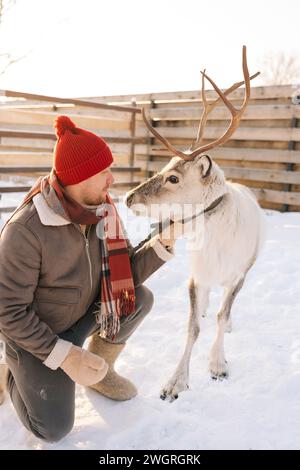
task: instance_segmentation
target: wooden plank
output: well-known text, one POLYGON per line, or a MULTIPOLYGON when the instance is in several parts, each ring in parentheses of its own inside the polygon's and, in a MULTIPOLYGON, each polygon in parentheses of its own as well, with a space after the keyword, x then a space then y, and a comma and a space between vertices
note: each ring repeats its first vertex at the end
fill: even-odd
MULTIPOLYGON (((233 140, 282 141, 300 141, 300 128, 255 128, 241 127, 236 130, 231 138, 233 140)), ((164 137, 168 139, 174 138, 179 139, 187 139, 191 142, 196 139, 197 127, 166 127, 162 126, 157 128, 158 132, 164 137)), ((226 128, 214 127, 206 127, 204 135, 204 139, 215 139, 221 136, 224 132, 226 128)))
POLYGON ((300 151, 292 150, 263 149, 234 148, 225 147, 221 148, 212 149, 209 153, 214 158, 221 158, 225 160, 255 161, 258 162, 281 163, 295 163, 300 162, 300 151))
MULTIPOLYGON (((51 154, 34 152, 0 152, 0 166, 7 167, 38 167, 45 166, 52 167, 53 157, 51 154)), ((128 160, 128 155, 114 152, 114 159, 115 165, 120 166, 127 168, 130 167, 128 160)))
POLYGON ((43 151, 52 152, 55 145, 54 139, 50 140, 34 138, 19 138, 13 137, 7 136, 9 137, 4 137, 0 135, 0 149, 5 149, 10 148, 13 150, 18 150, 22 151, 22 149, 26 149, 26 151, 39 152, 45 152, 43 151))
MULTIPOLYGON (((0 109, 0 125, 6 124, 23 125, 32 125, 53 127, 54 121, 58 114, 59 113, 52 113, 32 111, 0 109)), ((121 130, 128 130, 129 132, 130 124, 129 119, 130 115, 127 116, 127 120, 117 119, 102 119, 95 116, 89 116, 87 115, 83 116, 71 114, 67 115, 76 123, 77 127, 93 131, 98 129, 121 130)))
POLYGON ((130 186, 130 187, 139 185, 142 182, 140 181, 127 181, 123 182, 117 182, 112 185, 113 188, 120 188, 130 186))
POLYGON ((284 183, 270 182, 265 182, 252 180, 238 179, 234 179, 234 182, 240 184, 245 185, 252 188, 252 187, 260 189, 269 189, 281 191, 284 191, 286 186, 284 183))
POLYGON ((147 166, 148 171, 155 172, 159 172, 168 162, 169 161, 148 161, 147 166))
POLYGON ((112 166, 111 169, 114 173, 114 171, 119 172, 139 172, 141 171, 141 167, 139 166, 112 166))
MULTIPOLYGON (((120 103, 119 111, 124 111, 124 107, 131 104, 132 99, 136 99, 137 104, 149 104, 151 100, 158 102, 184 102, 195 101, 200 102, 200 90, 193 90, 191 91, 181 91, 126 95, 116 95, 92 97, 88 97, 81 99, 46 97, 42 95, 33 95, 16 92, 10 92, 16 96, 24 97, 28 100, 38 99, 38 101, 48 101, 53 101, 62 105, 72 104, 79 107, 87 106, 90 107, 97 107, 100 109, 104 109, 103 105, 120 103)), ((289 100, 295 95, 298 87, 293 85, 284 85, 282 86, 269 86, 251 87, 251 102, 255 100, 267 100, 284 98, 289 100)), ((230 97, 233 100, 242 100, 244 95, 244 89, 240 88, 231 94, 230 97)), ((207 90, 207 96, 208 100, 217 98, 214 90, 207 90)), ((15 101, 12 105, 17 106, 19 102, 15 101)), ((4 91, 0 91, 0 95, 5 96, 4 91)), ((24 102, 20 102, 21 107, 24 102)), ((111 105, 110 109, 114 109, 111 105)))
POLYGON ((23 173, 32 173, 37 172, 42 173, 51 171, 51 167, 47 166, 48 167, 42 166, 25 166, 21 167, 17 166, 9 167, 4 166, 0 166, 0 173, 16 173, 14 174, 23 173))
MULTIPOLYGON (((196 100, 168 101, 155 101, 155 108, 160 109, 167 109, 176 107, 184 109, 188 107, 199 107, 202 105, 202 101, 200 98, 196 100)), ((276 99, 272 99, 260 100, 250 99, 248 106, 274 105, 278 106, 279 105, 294 105, 294 104, 291 98, 278 98, 276 99)), ((244 99, 230 99, 233 105, 238 108, 242 105, 244 99)), ((141 108, 144 107, 147 111, 151 106, 150 102, 148 102, 138 104, 141 108)), ((140 119, 140 115, 138 115, 138 119, 140 119)))
POLYGON ((2 151, 0 145, 0 157, 6 158, 15 157, 23 158, 25 161, 27 157, 28 158, 32 157, 36 159, 43 158, 47 158, 52 156, 52 152, 48 150, 44 152, 39 152, 12 150, 2 151))
POLYGON ((274 203, 262 201, 259 202, 261 208, 266 209, 270 209, 282 212, 283 205, 278 203, 274 203))
POLYGON ((8 206, 6 207, 0 207, 0 213, 10 213, 14 211, 15 210, 17 206, 12 206, 14 207, 8 206))
POLYGON ((52 153, 53 147, 52 145, 51 148, 42 147, 38 147, 11 145, 4 145, 0 143, 0 153, 5 152, 5 151, 11 153, 11 154, 15 152, 18 153, 23 152, 28 153, 26 152, 33 153, 45 153, 49 155, 53 154, 52 153))
MULTIPOLYGON (((147 110, 147 114, 151 119, 158 120, 199 120, 202 109, 202 103, 191 102, 175 106, 171 103, 156 104, 156 108, 150 108, 148 104, 144 105, 147 110)), ((254 105, 250 104, 246 110, 242 120, 259 120, 266 119, 272 120, 300 118, 300 107, 292 104, 263 104, 254 105)), ((53 118, 59 114, 67 114, 76 122, 81 116, 86 117, 87 113, 86 109, 79 106, 69 105, 58 105, 56 106, 44 104, 25 104, 21 101, 14 104, 0 105, 0 110, 15 110, 30 111, 34 114, 48 114, 53 118)), ((102 120, 120 120, 129 121, 129 114, 109 109, 98 110, 88 109, 88 118, 93 117, 102 120)), ((228 119, 229 114, 224 106, 221 105, 216 107, 208 117, 208 120, 223 120, 228 119)), ((137 113, 136 118, 140 126, 143 121, 142 116, 137 113)), ((47 125, 52 128, 51 120, 47 125)), ((37 126, 42 122, 36 122, 37 126)))
POLYGON ((288 206, 287 209, 288 212, 300 212, 300 210, 299 206, 293 205, 292 204, 288 206))
MULTIPOLYGON (((52 140, 57 141, 56 137, 54 133, 50 133, 34 131, 27 131, 19 130, 3 129, 3 127, 0 131, 0 137, 20 138, 37 139, 41 139, 52 140)), ((140 143, 146 143, 146 139, 143 137, 137 137, 133 138, 129 137, 119 137, 112 135, 101 135, 102 138, 108 142, 123 143, 131 143, 133 142, 137 144, 140 143)))
POLYGON ((276 163, 272 162, 272 163, 265 162, 245 161, 237 160, 233 161, 216 158, 214 158, 215 163, 216 163, 221 167, 232 167, 232 166, 240 168, 247 168, 252 169, 250 168, 259 169, 264 169, 277 170, 286 171, 287 169, 287 164, 285 163, 276 163))
MULTIPOLYGON (((14 102, 9 102, 3 105, 0 101, 0 109, 16 110, 33 111, 50 112, 54 112, 58 114, 67 114, 72 113, 75 120, 79 115, 87 115, 87 110, 84 107, 66 104, 53 105, 44 103, 40 104, 27 104, 30 102, 26 101, 24 105, 24 101, 18 100, 14 102)), ((88 116, 96 116, 102 119, 113 118, 119 119, 128 120, 130 117, 129 113, 109 108, 107 109, 96 109, 90 108, 88 111, 88 116)))
MULTIPOLYGON (((289 183, 300 184, 300 172, 289 171, 275 170, 258 170, 246 168, 226 167, 221 167, 227 178, 231 178, 241 180, 249 180, 269 182, 276 183, 289 183)), ((147 167, 148 171, 158 172, 169 162, 165 161, 151 161, 153 162, 148 162, 147 167)))
POLYGON ((78 105, 84 107, 102 109, 111 109, 129 112, 139 113, 140 109, 130 106, 125 106, 109 105, 91 100, 83 100, 71 98, 65 98, 50 96, 34 94, 27 93, 23 92, 19 92, 11 90, 0 90, 0 96, 12 97, 23 98, 31 100, 45 101, 57 103, 62 103, 78 105))
POLYGON ((0 137, 21 138, 42 139, 52 140, 56 141, 56 137, 54 133, 40 132, 36 131, 32 132, 33 131, 16 130, 0 128, 0 137))
POLYGON ((21 167, 25 166, 30 167, 44 166, 51 167, 53 162, 53 155, 42 154, 41 156, 35 157, 34 153, 30 153, 29 155, 24 155, 24 153, 18 154, 11 154, 9 155, 6 153, 3 155, 0 154, 0 166, 4 166, 9 167, 9 166, 16 167, 21 167))
MULTIPOLYGON (((1 207, 0 208, 0 213, 9 213, 14 212, 14 210, 18 207, 16 206, 6 206, 8 207, 3 206, 1 207)), ((118 197, 112 197, 113 202, 116 203, 120 202, 118 197)))
MULTIPOLYGON (((27 142, 26 139, 16 139, 2 138, 0 144, 0 154, 4 157, 6 151, 10 156, 14 153, 25 153, 29 159, 29 154, 36 154, 43 155, 43 158, 45 158, 45 154, 48 156, 52 155, 54 147, 54 142, 51 142, 51 144, 47 149, 44 143, 48 143, 50 141, 39 141, 30 139, 29 138, 27 142)), ((117 154, 130 154, 130 147, 131 143, 115 142, 109 142, 110 148, 114 156, 117 154)), ((145 137, 144 143, 135 144, 135 153, 137 154, 148 155, 148 149, 147 140, 145 137)))
POLYGON ((31 188, 31 186, 0 186, 0 193, 11 193, 24 192, 28 192, 31 188))
POLYGON ((288 171, 264 170, 258 170, 242 168, 228 167, 222 167, 223 170, 227 178, 242 179, 261 181, 283 183, 296 184, 300 184, 300 172, 288 171))
MULTIPOLYGON (((245 168, 252 169, 250 168, 259 169, 282 170, 286 170, 286 164, 282 163, 267 163, 243 161, 235 161, 234 164, 236 168, 245 168)), ((155 160, 148 163, 142 164, 143 168, 148 168, 148 171, 157 172, 161 171, 169 162, 169 160, 155 160)), ((221 168, 228 167, 232 167, 232 161, 222 160, 218 159, 214 159, 215 163, 217 163, 221 168)))
MULTIPOLYGON (((300 163, 300 151, 292 150, 263 149, 238 148, 227 147, 219 147, 209 151, 209 155, 213 158, 221 158, 225 160, 230 160, 251 161, 277 163, 300 163)), ((172 155, 167 149, 163 151, 159 150, 160 146, 155 146, 150 150, 150 155, 158 157, 161 156, 171 157, 172 155)))
MULTIPOLYGON (((0 193, 9 193, 28 192, 31 188, 33 186, 0 186, 0 193)), ((140 181, 120 181, 122 182, 117 182, 113 183, 112 188, 121 188, 125 187, 136 186, 140 184, 140 181)))
MULTIPOLYGON (((271 120, 300 118, 300 106, 290 105, 258 105, 254 106, 249 105, 243 116, 242 120, 271 120)), ((147 115, 150 119, 157 121, 162 120, 197 120, 199 122, 203 108, 200 104, 197 106, 173 107, 169 108, 150 108, 147 115)), ((224 106, 220 106, 213 109, 213 110, 208 116, 208 120, 228 120, 230 117, 229 111, 224 106)), ((138 116, 138 122, 143 122, 141 116, 138 116)))
MULTIPOLYGON (((133 98, 136 99, 137 104, 152 101, 150 100, 159 101, 178 101, 199 100, 200 94, 200 90, 193 90, 191 91, 185 91, 163 92, 142 94, 114 95, 84 98, 82 99, 97 101, 105 103, 120 103, 129 104, 133 98)), ((259 100, 283 98, 292 98, 292 97, 299 87, 291 85, 282 85, 278 86, 251 86, 251 99, 259 99, 259 100)), ((230 99, 243 99, 244 95, 244 88, 239 88, 230 95, 230 99)), ((215 99, 216 97, 214 90, 208 89, 207 92, 207 99, 215 99)))
POLYGON ((300 205, 300 193, 290 192, 278 191, 274 190, 262 189, 251 188, 251 191, 255 193, 256 196, 259 201, 274 202, 274 203, 291 204, 300 205))
MULTIPOLYGON (((50 172, 52 167, 50 166, 44 167, 46 166, 22 166, 24 167, 16 166, 0 166, 0 173, 14 173, 18 174, 19 173, 50 172)), ((112 166, 111 168, 112 172, 118 172, 122 173, 127 172, 132 173, 139 172, 141 171, 141 167, 121 166, 112 166)))
MULTIPOLYGON (((286 169, 286 165, 282 163, 282 164, 265 163, 263 164, 260 162, 251 162, 235 161, 236 168, 256 168, 261 169, 261 168, 273 170, 279 169, 284 171, 286 169)), ((165 165, 166 166, 170 160, 156 160, 150 161, 147 165, 148 171, 157 172, 161 171, 165 165)), ((225 160, 213 159, 223 170, 225 167, 232 167, 232 162, 225 160)))

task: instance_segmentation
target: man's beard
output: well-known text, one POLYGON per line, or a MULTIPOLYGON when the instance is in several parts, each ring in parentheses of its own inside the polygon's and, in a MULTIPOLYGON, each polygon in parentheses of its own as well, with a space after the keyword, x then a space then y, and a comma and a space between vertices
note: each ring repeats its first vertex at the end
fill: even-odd
POLYGON ((106 196, 99 196, 97 200, 92 200, 89 198, 84 198, 82 205, 86 207, 87 208, 95 208, 99 206, 101 204, 106 201, 106 196))

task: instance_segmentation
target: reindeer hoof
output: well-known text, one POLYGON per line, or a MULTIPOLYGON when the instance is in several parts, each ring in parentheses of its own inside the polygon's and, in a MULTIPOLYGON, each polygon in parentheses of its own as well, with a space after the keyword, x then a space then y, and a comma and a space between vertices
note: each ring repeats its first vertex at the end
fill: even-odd
POLYGON ((168 395, 166 392, 162 392, 164 393, 161 393, 160 398, 165 401, 168 397, 168 401, 170 402, 175 401, 175 400, 179 398, 177 397, 180 395, 176 394, 173 396, 168 395))
POLYGON ((222 380, 228 378, 229 375, 227 365, 226 367, 227 361, 225 360, 223 361, 212 361, 210 364, 210 368, 211 378, 214 380, 222 380))
POLYGON ((227 372, 222 373, 217 375, 211 372, 211 378, 214 380, 220 380, 227 379, 229 375, 227 372))
POLYGON ((178 399, 179 395, 181 392, 189 389, 189 385, 186 382, 179 379, 171 379, 167 385, 162 390, 160 394, 160 398, 165 401, 169 401, 170 403, 178 399))
POLYGON ((160 394, 160 398, 165 401, 169 401, 170 403, 178 399, 179 395, 177 394, 167 393, 169 392, 165 391, 160 394))

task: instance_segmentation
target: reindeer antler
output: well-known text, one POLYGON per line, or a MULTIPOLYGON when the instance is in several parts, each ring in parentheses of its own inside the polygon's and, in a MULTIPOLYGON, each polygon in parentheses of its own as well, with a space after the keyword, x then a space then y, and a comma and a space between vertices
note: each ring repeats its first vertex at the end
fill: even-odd
POLYGON ((242 64, 243 66, 244 81, 238 82, 233 85, 223 93, 209 76, 205 74, 205 69, 202 73, 202 99, 204 107, 200 120, 196 141, 190 148, 188 152, 184 152, 177 149, 165 138, 160 135, 156 129, 152 127, 145 114, 144 107, 142 110, 142 115, 145 123, 148 128, 155 136, 159 140, 173 153, 187 161, 193 160, 196 156, 205 151, 225 143, 231 136, 237 128, 244 112, 248 104, 250 96, 250 81, 258 76, 260 72, 256 73, 250 77, 248 69, 246 53, 246 46, 243 46, 242 64), (200 142, 201 143, 208 115, 212 110, 221 100, 222 100, 231 113, 231 120, 229 126, 222 136, 215 140, 199 147, 200 142), (226 97, 240 86, 245 83, 245 95, 243 103, 240 109, 236 109, 226 97), (210 82, 219 96, 216 100, 209 104, 206 99, 204 81, 205 77, 210 82))
POLYGON ((187 155, 185 153, 175 148, 167 139, 160 135, 156 129, 152 126, 146 116, 144 107, 143 109, 142 107, 142 116, 146 125, 152 134, 159 140, 173 153, 182 158, 183 158, 187 155))
MULTIPOLYGON (((200 121, 197 137, 195 143, 191 145, 190 150, 194 150, 201 143, 207 119, 208 114, 214 109, 217 104, 221 101, 221 97, 218 97, 215 101, 208 103, 206 99, 205 92, 204 77, 205 79, 205 69, 202 73, 202 101, 204 105, 204 109, 201 116, 200 121)), ((245 81, 237 82, 224 92, 224 96, 227 96, 238 88, 245 83, 245 81)), ((261 73, 259 71, 253 75, 248 78, 251 80, 255 78, 261 73)))

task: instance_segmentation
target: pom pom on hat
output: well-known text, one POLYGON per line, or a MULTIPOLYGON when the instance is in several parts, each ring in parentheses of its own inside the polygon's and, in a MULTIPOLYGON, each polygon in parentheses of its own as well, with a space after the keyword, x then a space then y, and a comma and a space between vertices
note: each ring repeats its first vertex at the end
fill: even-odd
POLYGON ((60 115, 55 119, 54 124, 55 131, 57 138, 59 138, 63 135, 64 135, 67 130, 73 131, 76 127, 74 123, 68 116, 64 115, 60 115))

